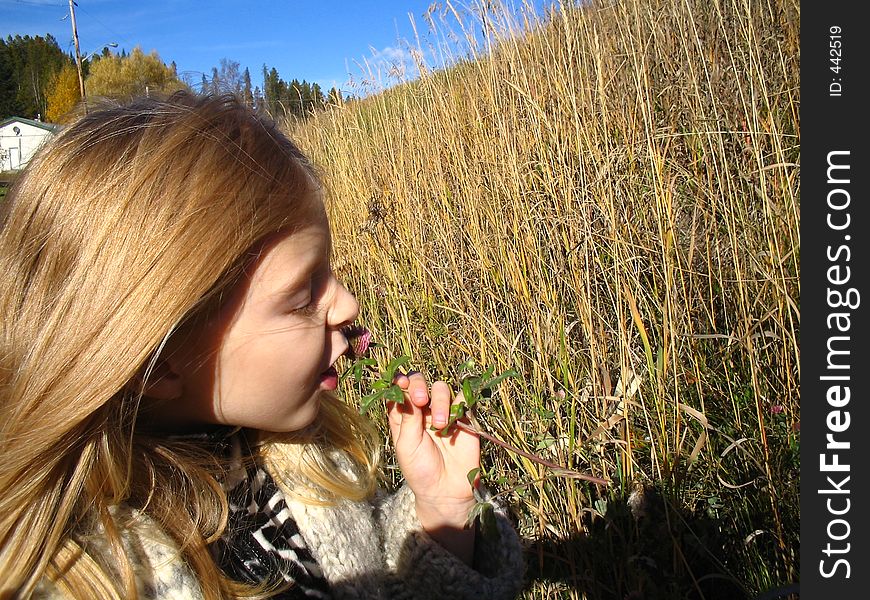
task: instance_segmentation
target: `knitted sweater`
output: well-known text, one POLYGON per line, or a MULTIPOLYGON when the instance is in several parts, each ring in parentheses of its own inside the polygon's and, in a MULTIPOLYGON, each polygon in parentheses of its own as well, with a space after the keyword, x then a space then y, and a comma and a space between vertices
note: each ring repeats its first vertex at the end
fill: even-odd
MULTIPOLYGON (((491 539, 477 535, 473 568, 468 566, 434 541, 422 528, 416 516, 413 493, 406 485, 392 495, 380 494, 371 502, 344 501, 332 506, 313 506, 287 496, 288 508, 329 586, 331 598, 368 600, 405 599, 495 600, 515 598, 521 588, 524 565, 519 538, 502 511, 496 510, 499 537, 491 539)), ((178 548, 150 518, 135 510, 120 506, 115 513, 116 523, 123 524, 122 538, 136 574, 140 599, 199 600, 203 595, 194 573, 179 556, 178 548)), ((100 536, 87 548, 108 567, 109 548, 100 546, 100 536)), ((60 598, 58 591, 44 584, 36 593, 35 598, 60 598)))

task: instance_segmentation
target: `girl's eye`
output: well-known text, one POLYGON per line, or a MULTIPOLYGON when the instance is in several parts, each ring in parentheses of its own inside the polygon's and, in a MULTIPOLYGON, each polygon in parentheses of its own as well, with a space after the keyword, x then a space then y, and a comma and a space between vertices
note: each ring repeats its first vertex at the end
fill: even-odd
POLYGON ((306 305, 292 310, 292 313, 299 315, 306 316, 311 316, 317 313, 319 306, 315 301, 311 301, 306 305))
POLYGON ((289 311, 294 314, 301 314, 306 315, 315 313, 318 306, 317 298, 312 287, 312 289, 304 303, 298 304, 293 308, 289 311))
POLYGON ((309 296, 305 304, 291 310, 293 314, 300 314, 304 316, 309 316, 317 313, 320 307, 320 303, 328 280, 328 276, 314 276, 311 280, 309 296))

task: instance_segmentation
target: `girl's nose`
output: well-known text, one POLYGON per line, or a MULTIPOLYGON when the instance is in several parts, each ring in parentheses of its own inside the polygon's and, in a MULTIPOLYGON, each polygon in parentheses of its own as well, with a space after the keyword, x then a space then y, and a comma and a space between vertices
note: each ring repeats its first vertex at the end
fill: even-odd
POLYGON ((350 324, 359 316, 359 304, 354 295, 349 292, 341 283, 336 280, 335 284, 337 287, 333 302, 327 314, 327 323, 330 327, 338 329, 350 324))

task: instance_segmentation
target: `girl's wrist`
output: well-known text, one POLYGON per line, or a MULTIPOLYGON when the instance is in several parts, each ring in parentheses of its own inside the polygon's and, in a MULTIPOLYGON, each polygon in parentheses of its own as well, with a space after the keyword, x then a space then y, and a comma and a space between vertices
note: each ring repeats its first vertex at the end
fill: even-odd
POLYGON ((431 500, 416 498, 415 507, 418 519, 425 530, 430 531, 440 528, 446 528, 465 529, 469 514, 475 503, 474 498, 464 499, 443 499, 431 500))
POLYGON ((423 500, 417 499, 415 506, 418 518, 424 530, 439 544, 469 566, 473 563, 476 529, 474 525, 468 526, 468 515, 475 503, 473 499, 466 501, 462 500, 440 501, 434 503, 423 500))

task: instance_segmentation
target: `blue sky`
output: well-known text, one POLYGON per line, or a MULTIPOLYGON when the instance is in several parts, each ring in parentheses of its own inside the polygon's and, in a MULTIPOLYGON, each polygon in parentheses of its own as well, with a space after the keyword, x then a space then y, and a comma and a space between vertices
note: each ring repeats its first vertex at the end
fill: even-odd
MULTIPOLYGON (((413 69, 409 48, 417 46, 409 14, 414 16, 425 55, 432 42, 450 43, 443 26, 436 35, 430 33, 423 15, 433 6, 432 0, 293 0, 277 1, 255 0, 77 0, 76 19, 82 55, 99 51, 109 42, 129 51, 138 44, 146 53, 156 49, 166 64, 175 61, 180 76, 196 83, 224 58, 239 62, 242 70, 249 67, 253 84, 262 86, 262 65, 274 66, 285 81, 295 78, 318 83, 326 90, 333 85, 352 93, 366 77, 363 65, 366 60, 375 72, 380 69, 382 82, 390 83, 386 74, 393 65, 406 68, 406 77, 411 78, 413 69)), ((0 36, 52 33, 62 49, 72 51, 73 45, 68 2, 64 0, 0 0, 0 36)), ((455 21, 440 2, 432 15, 438 23, 441 15, 455 26, 455 21)), ((437 66, 437 58, 430 55, 425 58, 431 66, 437 66)), ((464 2, 454 2, 460 11, 464 2)))

